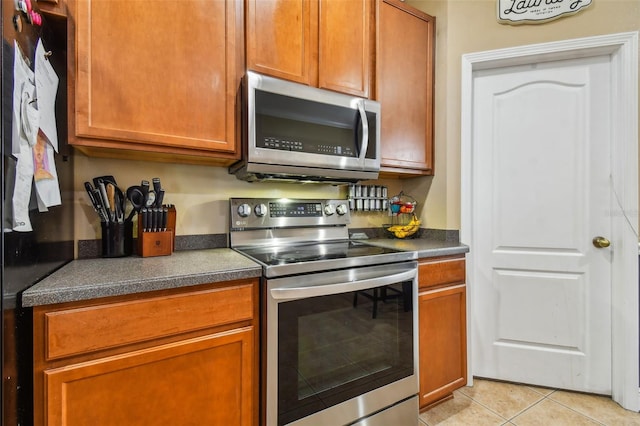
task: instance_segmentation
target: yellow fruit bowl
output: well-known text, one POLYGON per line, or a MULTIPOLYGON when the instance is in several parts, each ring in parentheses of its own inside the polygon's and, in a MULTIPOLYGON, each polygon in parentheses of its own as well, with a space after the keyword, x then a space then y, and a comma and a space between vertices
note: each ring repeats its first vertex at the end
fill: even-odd
POLYGON ((395 225, 389 224, 383 225, 384 229, 389 233, 395 237, 401 239, 409 237, 415 234, 420 228, 421 221, 414 214, 410 222, 404 225, 395 225))

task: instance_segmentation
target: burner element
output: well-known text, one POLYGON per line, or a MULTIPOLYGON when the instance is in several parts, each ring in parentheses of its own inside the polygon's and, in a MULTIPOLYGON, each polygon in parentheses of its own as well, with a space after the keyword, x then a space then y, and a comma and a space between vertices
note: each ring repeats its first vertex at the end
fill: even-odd
POLYGON ((324 256, 319 254, 306 253, 297 251, 288 253, 276 254, 272 255, 271 259, 276 262, 281 263, 287 263, 306 262, 311 261, 322 260, 324 256))

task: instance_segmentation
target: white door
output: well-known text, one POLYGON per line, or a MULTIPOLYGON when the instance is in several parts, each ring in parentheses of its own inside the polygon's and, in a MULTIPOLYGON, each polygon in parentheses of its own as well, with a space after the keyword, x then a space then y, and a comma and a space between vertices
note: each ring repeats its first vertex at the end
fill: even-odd
POLYGON ((596 237, 611 238, 610 131, 611 101, 610 55, 492 69, 474 72, 473 109, 473 216, 475 272, 472 327, 473 369, 476 376, 611 395, 611 271, 612 247, 596 247, 592 241, 596 237))

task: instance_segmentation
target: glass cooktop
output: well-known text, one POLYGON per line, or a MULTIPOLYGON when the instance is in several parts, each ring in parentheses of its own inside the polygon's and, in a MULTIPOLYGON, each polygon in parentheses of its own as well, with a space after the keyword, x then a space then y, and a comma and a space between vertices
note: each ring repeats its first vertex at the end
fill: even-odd
POLYGON ((413 259, 412 253, 400 251, 389 248, 375 246, 353 241, 334 241, 328 242, 310 243, 291 245, 257 247, 236 249, 245 255, 262 264, 267 277, 348 267, 354 267, 413 259))
POLYGON ((257 248, 241 249, 242 252, 258 261, 267 265, 277 265, 312 261, 336 259, 375 255, 399 252, 396 250, 363 244, 358 242, 348 241, 343 242, 336 242, 305 244, 290 246, 277 246, 257 248))

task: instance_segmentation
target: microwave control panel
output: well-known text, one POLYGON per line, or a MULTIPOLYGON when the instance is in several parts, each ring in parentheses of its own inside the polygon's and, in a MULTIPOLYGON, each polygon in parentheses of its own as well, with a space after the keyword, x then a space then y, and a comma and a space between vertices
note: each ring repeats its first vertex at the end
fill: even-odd
POLYGON ((345 157, 356 157, 355 149, 351 146, 344 146, 336 144, 316 143, 309 141, 295 140, 273 137, 263 137, 262 144, 258 146, 261 148, 288 151, 338 156, 345 157))

